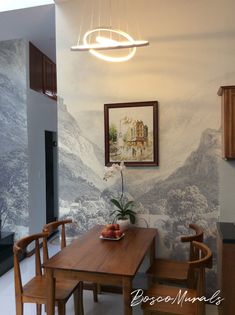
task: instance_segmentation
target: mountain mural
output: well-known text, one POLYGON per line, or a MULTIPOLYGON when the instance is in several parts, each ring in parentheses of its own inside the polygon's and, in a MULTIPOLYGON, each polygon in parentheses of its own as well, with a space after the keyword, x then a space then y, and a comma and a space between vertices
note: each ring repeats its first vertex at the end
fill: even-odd
POLYGON ((179 168, 165 180, 155 183, 153 187, 139 198, 139 201, 144 204, 146 209, 148 209, 151 214, 161 214, 162 211, 155 207, 156 204, 156 200, 161 200, 166 198, 170 190, 179 189, 183 189, 188 186, 196 186, 200 192, 207 198, 208 207, 211 210, 218 207, 219 203, 218 197, 219 191, 218 180, 219 182, 218 167, 218 160, 220 156, 221 145, 220 142, 220 132, 213 129, 207 129, 202 134, 198 149, 191 153, 185 162, 183 166, 179 168))
POLYGON ((101 162, 103 156, 100 149, 83 136, 81 134, 80 128, 78 124, 71 114, 68 111, 66 105, 60 103, 59 108, 59 118, 60 122, 59 135, 59 176, 60 180, 59 182, 60 202, 70 204, 77 198, 84 198, 86 199, 91 196, 98 198, 101 192, 103 185, 103 171, 104 167, 101 162))
POLYGON ((28 154, 27 150, 28 146, 27 129, 27 96, 26 91, 27 87, 26 82, 26 50, 27 46, 25 40, 0 41, 0 113, 0 172, 0 218, 2 222, 1 229, 15 232, 15 239, 28 234, 28 154))
POLYGON ((16 150, 8 153, 3 156, 0 156, 0 209, 2 222, 2 226, 9 231, 14 231, 16 234, 16 239, 22 235, 26 235, 27 233, 29 221, 28 214, 28 193, 24 193, 28 191, 28 183, 27 179, 28 175, 27 150, 16 150))
POLYGON ((16 148, 16 146, 20 148, 22 147, 26 147, 27 134, 26 132, 27 124, 25 103, 26 105, 26 95, 23 91, 22 83, 18 86, 10 79, 9 79, 7 75, 0 73, 0 105, 1 113, 0 117, 1 135, 1 150, 0 154, 11 150, 16 148))
POLYGON ((158 253, 162 256, 174 259, 180 259, 184 260, 188 258, 188 247, 180 242, 180 236, 189 234, 188 224, 195 223, 199 225, 203 228, 205 241, 213 251, 214 263, 214 267, 207 274, 209 284, 208 289, 208 294, 213 293, 217 285, 216 270, 216 262, 217 258, 216 253, 216 223, 218 219, 219 209, 219 185, 218 164, 220 157, 220 131, 212 129, 207 129, 202 134, 200 143, 197 149, 189 155, 183 166, 179 168, 165 180, 159 181, 146 193, 141 196, 138 200, 151 213, 148 217, 149 226, 157 228, 159 233, 158 253))
MULTIPOLYGON (((144 169, 147 176, 143 176, 143 169, 134 169, 126 168, 124 175, 124 190, 127 198, 135 201, 134 210, 138 213, 138 218, 142 218, 148 226, 157 228, 159 233, 158 246, 158 254, 164 257, 183 259, 188 259, 188 248, 180 242, 180 235, 189 233, 188 224, 194 222, 203 227, 205 231, 205 240, 215 252, 216 224, 218 216, 219 201, 218 196, 219 187, 218 168, 218 162, 220 154, 220 131, 213 129, 207 129, 202 132, 198 147, 193 151, 188 153, 186 160, 167 177, 162 179, 159 168, 144 169), (157 176, 152 176, 155 171, 157 176)), ((104 224, 111 221, 110 214, 113 208, 110 202, 111 197, 116 197, 120 191, 120 180, 118 176, 106 183, 103 181, 104 165, 104 153, 92 138, 92 134, 84 132, 85 125, 77 122, 69 112, 64 104, 59 106, 59 125, 60 153, 59 157, 60 173, 60 216, 65 217, 72 217, 76 223, 69 230, 70 235, 76 235, 85 231, 96 224, 104 224)), ((216 286, 215 268, 207 274, 210 282, 209 288, 213 291, 216 286)), ((83 112, 82 119, 88 123, 88 116, 83 112)), ((92 126, 93 131, 99 124, 95 122, 92 126)), ((216 258, 214 254, 214 262, 216 267, 216 258)), ((100 120, 100 114, 97 119, 100 120)))

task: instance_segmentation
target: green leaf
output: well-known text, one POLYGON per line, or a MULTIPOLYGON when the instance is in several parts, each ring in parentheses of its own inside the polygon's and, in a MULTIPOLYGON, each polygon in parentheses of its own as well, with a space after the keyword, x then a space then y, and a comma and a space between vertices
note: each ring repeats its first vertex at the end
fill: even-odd
POLYGON ((124 210, 127 210, 130 205, 132 207, 134 205, 134 201, 130 201, 128 202, 127 202, 124 208, 124 210))
POLYGON ((111 216, 115 214, 115 213, 119 211, 120 210, 115 210, 111 212, 110 215, 111 216))
POLYGON ((132 224, 134 224, 136 220, 135 215, 131 214, 129 214, 130 220, 132 224))
POLYGON ((120 213, 118 214, 117 214, 116 218, 119 219, 124 219, 126 217, 120 213))
POLYGON ((129 215, 134 215, 135 217, 136 213, 132 210, 129 210, 129 209, 124 212, 129 215))
POLYGON ((128 215, 132 224, 134 224, 136 220, 136 213, 134 211, 130 210, 126 210, 125 213, 125 215, 128 215))
POLYGON ((121 210, 123 210, 123 208, 119 201, 115 199, 111 199, 110 201, 117 207, 121 210))

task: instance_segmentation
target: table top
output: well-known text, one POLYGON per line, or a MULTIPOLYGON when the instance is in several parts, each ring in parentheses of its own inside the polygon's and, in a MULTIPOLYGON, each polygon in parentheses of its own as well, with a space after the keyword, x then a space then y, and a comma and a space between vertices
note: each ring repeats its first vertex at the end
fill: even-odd
POLYGON ((44 268, 58 269, 76 271, 92 272, 126 276, 134 276, 144 258, 144 257, 156 235, 157 231, 156 229, 146 228, 139 228, 135 227, 131 228, 125 232, 125 236, 121 239, 117 241, 105 240, 101 240, 99 237, 103 226, 97 225, 77 239, 57 254, 44 264, 44 268))

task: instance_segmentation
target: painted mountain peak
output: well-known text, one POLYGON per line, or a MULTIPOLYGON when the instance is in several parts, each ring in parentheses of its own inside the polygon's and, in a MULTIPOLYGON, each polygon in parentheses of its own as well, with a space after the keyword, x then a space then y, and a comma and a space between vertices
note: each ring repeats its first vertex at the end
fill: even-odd
POLYGON ((152 214, 161 214, 164 212, 161 204, 162 200, 167 199, 169 191, 179 189, 183 190, 186 187, 197 187, 197 190, 206 197, 208 206, 211 210, 218 207, 219 202, 218 199, 219 190, 218 183, 218 160, 220 156, 220 132, 213 129, 206 129, 202 134, 198 148, 190 154, 183 165, 174 172, 166 179, 158 182, 146 193, 139 198, 139 201, 144 204, 146 209, 152 214))
POLYGON ((104 167, 100 162, 102 154, 88 139, 81 135, 80 128, 77 122, 72 115, 68 112, 67 107, 63 104, 59 104, 59 119, 60 123, 59 128, 59 173, 60 183, 59 181, 60 201, 63 203, 71 204, 77 198, 88 198, 88 196, 98 197, 100 194, 100 190, 103 185, 103 171, 104 167))

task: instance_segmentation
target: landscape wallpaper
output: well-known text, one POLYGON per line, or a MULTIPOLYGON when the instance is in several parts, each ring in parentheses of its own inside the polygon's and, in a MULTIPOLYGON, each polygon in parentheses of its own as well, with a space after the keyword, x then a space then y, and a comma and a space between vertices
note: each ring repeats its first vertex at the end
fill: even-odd
MULTIPOLYGON (((188 226, 192 222, 201 225, 205 232, 205 240, 215 252, 216 224, 219 211, 219 188, 218 165, 221 149, 219 128, 208 128, 201 131, 199 142, 195 149, 186 153, 186 157, 180 166, 175 160, 175 166, 170 171, 168 166, 162 175, 161 168, 161 159, 159 168, 127 168, 124 172, 124 192, 128 199, 135 201, 134 209, 137 214, 137 225, 144 227, 152 227, 157 228, 159 232, 158 247, 157 251, 160 256, 182 259, 188 259, 188 246, 180 243, 180 236, 190 234, 188 226)), ((109 201, 113 197, 117 197, 121 190, 121 179, 117 177, 106 182, 103 180, 104 172, 104 149, 99 145, 95 132, 93 140, 86 133, 86 129, 82 129, 79 123, 79 117, 75 118, 69 111, 66 105, 60 102, 59 107, 59 173, 60 217, 72 217, 75 223, 69 231, 71 236, 82 233, 89 229, 96 224, 105 224, 112 221, 110 214, 114 208, 109 201)), ((95 121, 94 126, 100 125, 98 131, 102 132, 103 124, 103 112, 88 111, 81 114, 83 121, 89 121, 92 116, 95 121)), ((211 290, 216 287, 216 263, 213 270, 208 272, 211 290)), ((164 126, 160 126, 160 138, 166 136, 164 126)), ((190 142, 191 138, 185 134, 184 140, 190 142)), ((214 254, 214 263, 217 258, 214 254)), ((186 117, 184 121, 188 123, 186 117)))
POLYGON ((15 232, 15 239, 19 238, 28 234, 28 169, 28 148, 27 125, 27 105, 26 64, 26 42, 23 40, 11 40, 0 42, 0 124, 0 149, 0 215, 2 230, 15 232))
MULTIPOLYGON (((209 1, 199 2, 182 0, 160 3, 155 0, 149 0, 147 9, 145 0, 137 0, 129 17, 130 27, 128 31, 135 38, 134 19, 141 15, 139 22, 143 38, 149 40, 150 46, 138 49, 135 56, 127 62, 119 63, 109 63, 98 59, 88 53, 71 52, 69 48, 77 41, 82 1, 67 2, 57 9, 57 39, 58 93, 60 97, 58 133, 59 139, 59 180, 60 216, 71 216, 76 222, 70 231, 71 235, 81 233, 98 223, 103 224, 112 221, 110 214, 113 208, 109 201, 112 196, 117 197, 121 190, 121 181, 119 177, 104 182, 104 104, 135 102, 158 101, 159 107, 159 167, 127 167, 124 173, 124 191, 127 197, 135 201, 134 209, 138 215, 137 225, 157 228, 159 232, 157 251, 158 256, 186 259, 189 249, 180 243, 180 235, 189 233, 188 224, 193 222, 201 225, 205 233, 205 242, 212 248, 214 255, 213 269, 208 271, 208 291, 214 291, 217 287, 216 272, 216 223, 219 219, 220 201, 226 198, 225 188, 225 174, 221 168, 221 129, 221 100, 217 93, 220 85, 234 85, 235 73, 232 66, 235 62, 234 45, 235 41, 234 18, 231 8, 235 6, 231 0, 223 2, 217 0, 213 1, 213 11, 209 1)), ((147 131, 148 122, 143 121, 143 130, 147 131)), ((126 121, 131 120, 132 111, 126 116, 126 121)), ((231 197, 228 203, 234 202, 231 197)), ((223 211, 227 210, 222 203, 223 211)), ((84 28, 89 27, 85 22, 84 28)))

